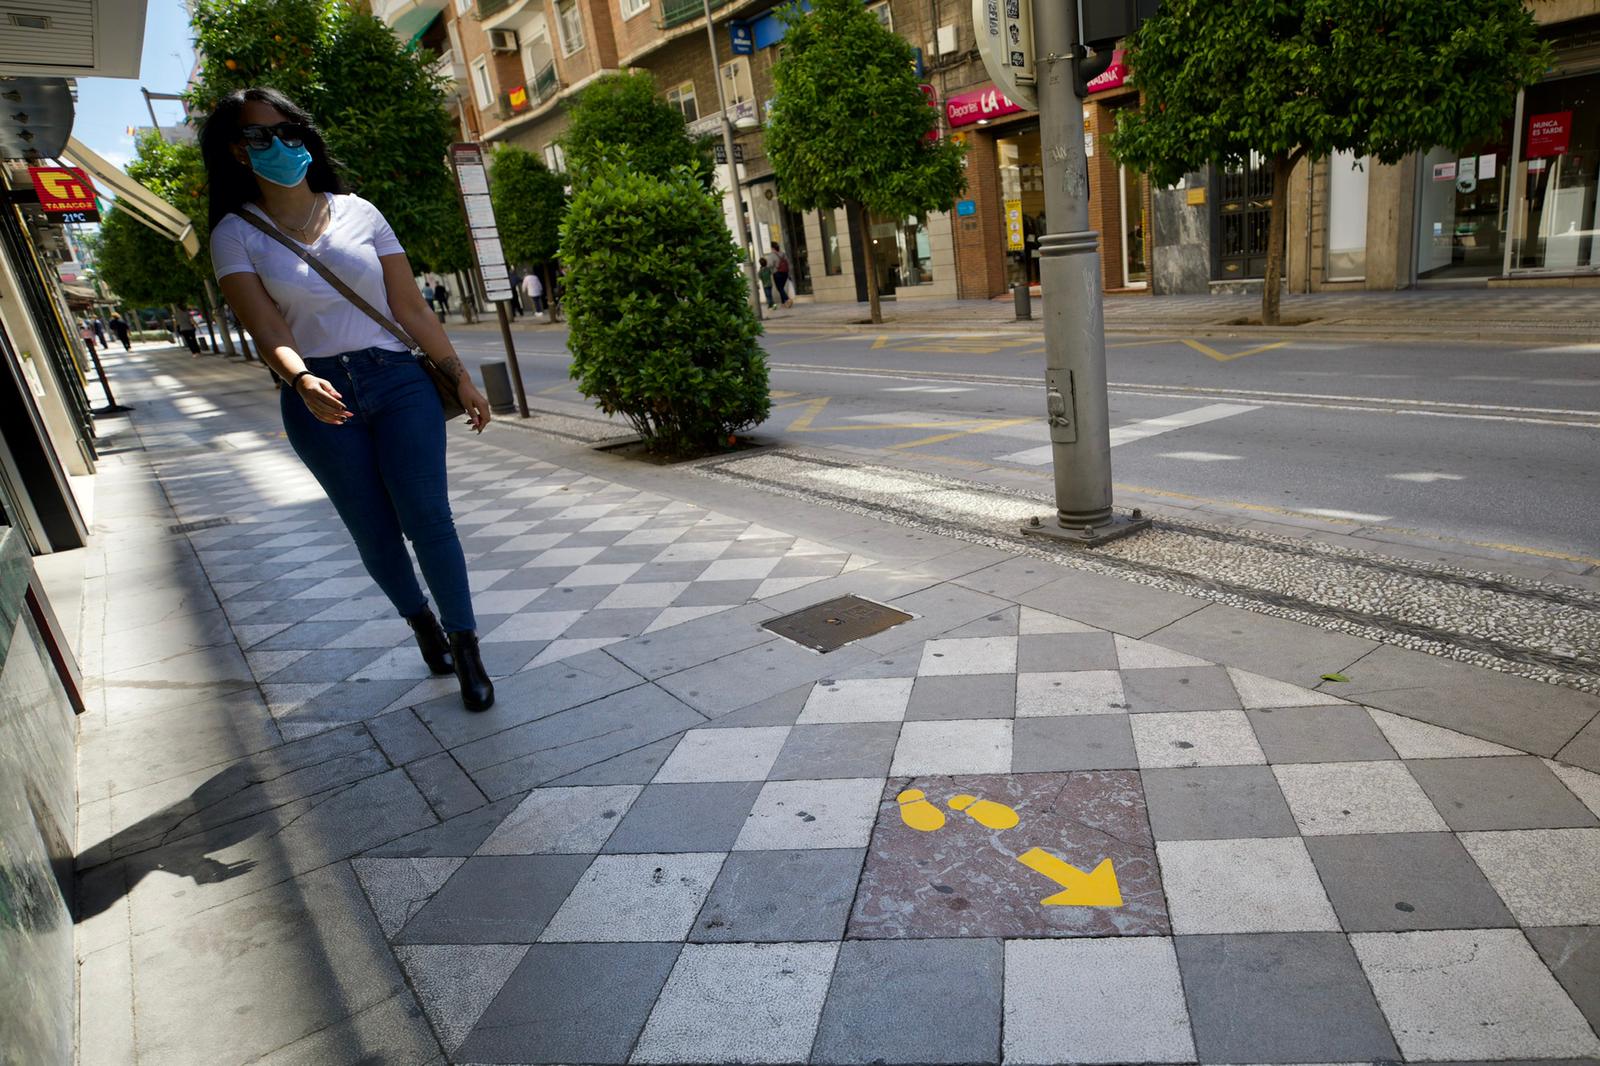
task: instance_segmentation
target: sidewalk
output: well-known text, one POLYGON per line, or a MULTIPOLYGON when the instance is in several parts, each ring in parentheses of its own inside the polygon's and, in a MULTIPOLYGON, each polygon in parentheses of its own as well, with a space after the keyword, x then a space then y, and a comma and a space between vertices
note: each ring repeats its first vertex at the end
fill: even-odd
POLYGON ((473 572, 486 661, 498 677, 499 703, 482 716, 462 712, 451 681, 431 679, 314 483, 288 450, 259 368, 142 350, 107 363, 132 420, 108 424, 79 649, 93 700, 80 734, 80 1043, 83 1063, 171 1064, 1184 1062, 1225 1063, 1595 1060, 1600 1046, 1600 698, 903 526, 674 469, 636 464, 537 432, 452 433, 453 501, 473 572), (847 594, 888 605, 908 618, 821 655, 762 627, 779 616, 847 594), (1192 624, 1201 610, 1230 612, 1220 628, 1192 624))

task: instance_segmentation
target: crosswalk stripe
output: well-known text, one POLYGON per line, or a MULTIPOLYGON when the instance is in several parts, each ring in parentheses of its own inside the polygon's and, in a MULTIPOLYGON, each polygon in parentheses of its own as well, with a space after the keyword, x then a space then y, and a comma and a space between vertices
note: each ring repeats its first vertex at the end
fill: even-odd
MULTIPOLYGON (((1258 406, 1219 403, 1207 405, 1187 411, 1131 423, 1113 428, 1110 433, 1110 443, 1112 447, 1152 437, 1175 430, 1258 410, 1258 406)), ((1047 445, 999 456, 996 460, 1022 465, 1039 466, 1048 465, 1052 460, 1053 446, 1047 445)))

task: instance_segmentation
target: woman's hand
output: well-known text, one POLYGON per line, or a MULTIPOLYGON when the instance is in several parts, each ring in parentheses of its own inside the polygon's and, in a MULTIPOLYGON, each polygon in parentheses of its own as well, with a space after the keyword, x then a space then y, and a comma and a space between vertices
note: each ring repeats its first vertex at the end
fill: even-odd
POLYGON ((342 397, 328 380, 307 374, 296 383, 295 388, 310 411, 319 421, 332 425, 343 425, 352 415, 342 402, 342 397))
POLYGON ((473 429, 480 434, 493 418, 486 398, 469 377, 464 375, 460 380, 457 393, 459 401, 465 410, 473 429))

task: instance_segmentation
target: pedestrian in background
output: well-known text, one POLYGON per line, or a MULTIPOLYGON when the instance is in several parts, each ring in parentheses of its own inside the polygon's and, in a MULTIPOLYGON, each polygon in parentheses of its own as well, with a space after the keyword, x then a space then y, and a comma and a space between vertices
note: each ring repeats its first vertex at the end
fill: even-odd
POLYGON ((778 242, 774 241, 771 245, 774 261, 773 280, 777 298, 785 308, 793 307, 793 302, 788 289, 790 270, 790 265, 778 242))
POLYGON ((511 317, 515 320, 524 310, 520 297, 520 289, 523 276, 523 272, 519 270, 511 270, 510 275, 511 286, 510 311, 511 317))
POLYGON ((130 326, 124 321, 119 313, 114 312, 110 322, 110 330, 122 345, 125 351, 131 351, 130 326))
POLYGON ((434 289, 433 294, 438 320, 441 324, 446 322, 449 311, 449 305, 450 293, 443 281, 439 280, 434 289))
POLYGON ((79 335, 92 355, 95 350, 95 337, 94 332, 88 320, 82 320, 79 324, 79 335))
POLYGON ((451 515, 446 467, 446 427, 439 392, 413 349, 418 347, 444 379, 455 383, 455 397, 479 432, 491 421, 489 406, 419 294, 407 255, 378 208, 344 190, 312 118, 274 89, 252 88, 226 95, 202 126, 201 147, 209 181, 212 260, 224 295, 254 336, 262 359, 287 386, 279 396, 288 442, 323 488, 349 531, 368 572, 413 631, 424 661, 434 673, 456 673, 465 708, 480 712, 492 706, 495 691, 481 660, 465 555, 451 515), (406 549, 408 538, 440 612, 435 617, 406 549), (321 263, 345 288, 336 287, 309 265, 321 263))
POLYGON ((535 314, 543 315, 545 311, 545 305, 543 284, 536 270, 529 270, 522 280, 521 287, 524 294, 528 297, 530 306, 535 314))
POLYGON ((175 324, 179 336, 194 358, 202 353, 197 338, 197 331, 190 311, 186 308, 180 312, 175 324))
POLYGON ((102 348, 106 347, 105 330, 105 325, 103 320, 97 316, 91 320, 91 325, 94 331, 97 341, 102 348))
POLYGON ((765 295, 765 304, 769 310, 775 308, 773 289, 773 273, 765 257, 760 257, 758 276, 765 295))

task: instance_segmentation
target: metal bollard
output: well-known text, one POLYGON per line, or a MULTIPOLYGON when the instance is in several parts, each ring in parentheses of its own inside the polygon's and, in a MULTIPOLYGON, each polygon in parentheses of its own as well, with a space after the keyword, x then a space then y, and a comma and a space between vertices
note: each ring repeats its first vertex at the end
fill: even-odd
POLYGON ((1014 302, 1016 320, 1031 320, 1031 298, 1029 286, 1026 282, 1014 284, 1012 289, 1014 302))
POLYGON ((480 368, 484 385, 485 393, 493 413, 501 414, 513 411, 516 406, 506 362, 501 361, 481 363, 480 368))

